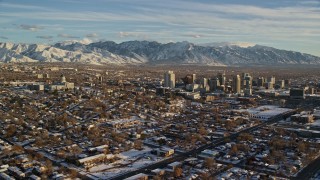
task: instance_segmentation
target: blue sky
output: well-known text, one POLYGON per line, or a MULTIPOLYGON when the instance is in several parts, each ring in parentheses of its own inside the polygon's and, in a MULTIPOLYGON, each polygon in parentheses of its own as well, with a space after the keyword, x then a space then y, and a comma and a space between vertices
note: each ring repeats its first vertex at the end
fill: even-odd
POLYGON ((44 43, 49 44, 62 41, 79 41, 87 43, 95 41, 108 40, 119 42, 133 40, 143 40, 156 41, 164 43, 182 41, 189 41, 195 43, 226 42, 245 42, 270 46, 282 49, 299 51, 320 56, 320 0, 192 0, 0 0, 0 42, 44 43))

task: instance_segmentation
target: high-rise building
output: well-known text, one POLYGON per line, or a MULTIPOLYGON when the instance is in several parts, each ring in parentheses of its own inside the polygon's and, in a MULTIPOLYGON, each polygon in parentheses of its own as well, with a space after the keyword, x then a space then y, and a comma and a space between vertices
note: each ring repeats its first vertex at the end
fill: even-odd
POLYGON ((278 88, 282 88, 281 89, 285 87, 285 81, 283 80, 279 80, 277 83, 277 85, 280 87, 278 88))
POLYGON ((265 81, 264 77, 259 77, 257 81, 257 86, 260 87, 264 86, 265 81))
POLYGON ((192 83, 196 83, 196 74, 192 74, 192 83))
POLYGON ((252 77, 250 76, 245 76, 244 80, 245 82, 245 89, 252 89, 252 77))
POLYGON ((264 83, 265 88, 268 89, 273 89, 274 87, 274 83, 270 82, 265 82, 267 83, 264 83))
POLYGON ((242 73, 241 78, 244 79, 246 78, 244 77, 250 76, 250 73, 242 73))
POLYGON ((217 78, 210 79, 210 83, 209 86, 210 84, 210 89, 211 91, 215 91, 218 90, 219 86, 220 88, 220 83, 219 78, 215 77, 217 78))
POLYGON ((219 74, 217 75, 220 83, 220 85, 225 85, 226 81, 226 77, 225 72, 221 73, 217 73, 219 74))
POLYGON ((164 76, 164 87, 174 88, 175 86, 175 73, 174 75, 173 71, 169 71, 165 73, 164 76))
POLYGON ((202 78, 201 80, 201 84, 203 88, 207 88, 209 86, 208 79, 206 78, 202 78))
POLYGON ((238 95, 241 91, 241 80, 240 75, 235 75, 234 77, 233 75, 232 88, 232 89, 234 93, 238 93, 238 95))
POLYGON ((268 78, 268 82, 270 82, 274 84, 276 83, 275 77, 273 76, 268 78))

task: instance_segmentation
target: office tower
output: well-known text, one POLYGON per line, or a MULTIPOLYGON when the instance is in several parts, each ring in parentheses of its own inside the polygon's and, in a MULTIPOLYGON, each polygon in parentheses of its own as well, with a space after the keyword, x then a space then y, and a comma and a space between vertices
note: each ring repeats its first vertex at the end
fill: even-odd
POLYGON ((274 83, 270 82, 266 82, 265 84, 265 88, 268 89, 273 89, 274 87, 274 83))
POLYGON ((226 79, 225 72, 221 73, 218 73, 218 77, 220 84, 221 85, 225 85, 226 81, 226 79))
POLYGON ((241 91, 241 80, 240 75, 235 75, 234 77, 233 75, 232 89, 234 93, 238 93, 238 95, 241 91))
POLYGON ((244 92, 244 96, 251 96, 252 94, 252 89, 245 89, 244 92))
POLYGON ((251 76, 247 76, 244 78, 245 84, 245 89, 251 89, 252 87, 252 77, 251 76))
POLYGON ((257 86, 260 87, 264 86, 265 81, 264 77, 259 77, 257 81, 257 86))
POLYGON ((208 81, 208 79, 206 78, 202 78, 201 80, 201 84, 203 88, 205 88, 209 86, 208 81))
POLYGON ((182 79, 182 80, 186 86, 188 84, 193 84, 193 76, 189 74, 187 75, 183 78, 182 79))
POLYGON ((196 74, 192 74, 192 83, 196 83, 196 74))
POLYGON ((218 90, 219 86, 220 88, 220 83, 219 78, 215 77, 217 78, 210 79, 210 89, 211 91, 215 91, 218 90))
POLYGON ((169 71, 165 73, 164 76, 164 87, 168 87, 173 88, 175 87, 175 73, 174 75, 173 71, 169 71))
POLYGON ((244 78, 251 75, 248 73, 242 73, 241 78, 244 79, 246 79, 244 78))
POLYGON ((274 76, 268 78, 268 82, 270 82, 274 84, 275 84, 276 81, 274 76))
POLYGON ((284 80, 280 80, 277 82, 277 86, 278 84, 281 89, 285 87, 285 81, 284 80))

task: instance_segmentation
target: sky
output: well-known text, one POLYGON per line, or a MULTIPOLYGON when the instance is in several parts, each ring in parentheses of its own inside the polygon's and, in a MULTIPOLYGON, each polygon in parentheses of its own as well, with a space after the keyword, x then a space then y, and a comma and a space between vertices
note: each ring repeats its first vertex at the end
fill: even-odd
POLYGON ((38 43, 51 44, 64 41, 78 41, 84 43, 109 40, 119 43, 124 41, 139 40, 157 41, 163 43, 183 41, 187 41, 198 44, 217 42, 243 42, 251 44, 258 44, 282 49, 302 52, 320 56, 320 0, 190 0, 0 0, 0 42, 29 43, 38 43))

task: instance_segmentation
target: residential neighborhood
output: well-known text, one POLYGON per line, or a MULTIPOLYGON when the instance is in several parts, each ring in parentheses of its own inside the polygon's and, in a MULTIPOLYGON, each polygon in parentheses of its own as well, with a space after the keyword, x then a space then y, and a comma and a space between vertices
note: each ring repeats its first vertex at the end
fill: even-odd
POLYGON ((289 76, 285 72, 265 75, 271 78, 261 81, 262 75, 251 69, 221 69, 216 67, 208 71, 201 68, 188 69, 176 67, 174 71, 167 71, 160 68, 140 68, 133 70, 129 68, 92 66, 85 65, 67 66, 58 63, 49 65, 42 64, 1 64, 0 98, 0 179, 161 179, 295 179, 316 177, 320 170, 313 167, 320 162, 320 115, 319 72, 310 78, 306 76, 289 76), (238 73, 243 75, 233 76, 238 73))

